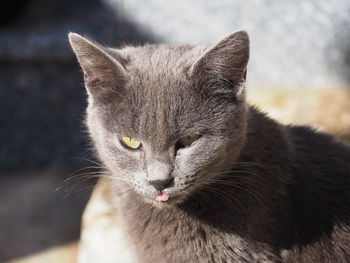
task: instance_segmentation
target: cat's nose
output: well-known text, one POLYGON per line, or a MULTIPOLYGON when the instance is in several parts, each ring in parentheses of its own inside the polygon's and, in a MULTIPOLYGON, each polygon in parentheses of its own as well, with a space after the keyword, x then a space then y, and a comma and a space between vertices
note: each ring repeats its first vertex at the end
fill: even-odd
POLYGON ((155 187, 158 191, 161 191, 165 189, 166 188, 170 187, 174 185, 174 178, 166 178, 168 179, 160 180, 151 180, 147 181, 150 182, 148 183, 155 187))

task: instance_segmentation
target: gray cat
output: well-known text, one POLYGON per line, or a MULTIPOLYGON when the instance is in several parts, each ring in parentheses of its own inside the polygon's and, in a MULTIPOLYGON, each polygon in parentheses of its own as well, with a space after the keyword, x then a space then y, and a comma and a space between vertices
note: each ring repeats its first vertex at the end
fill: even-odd
POLYGON ((246 71, 249 55, 249 41, 247 33, 241 31, 230 35, 213 47, 154 45, 116 49, 107 48, 73 33, 69 35, 70 42, 83 70, 88 94, 87 125, 98 155, 115 183, 116 203, 125 223, 124 227, 138 261, 142 263, 227 262, 350 262, 350 148, 334 140, 331 136, 301 126, 283 126, 247 104, 245 98, 246 71))

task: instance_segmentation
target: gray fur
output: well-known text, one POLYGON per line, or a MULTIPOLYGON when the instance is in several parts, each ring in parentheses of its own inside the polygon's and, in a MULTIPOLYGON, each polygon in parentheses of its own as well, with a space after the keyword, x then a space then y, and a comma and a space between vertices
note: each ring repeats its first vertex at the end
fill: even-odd
POLYGON ((103 47, 71 32, 69 39, 84 72, 89 99, 87 114, 87 125, 99 157, 109 171, 111 179, 116 182, 115 192, 118 198, 117 204, 125 221, 125 230, 140 262, 327 262, 350 262, 350 232, 349 228, 350 204, 350 149, 334 140, 328 135, 315 132, 306 127, 282 126, 246 103, 244 86, 249 52, 249 41, 246 32, 235 32, 213 47, 153 45, 115 49, 103 47), (174 178, 174 183, 162 191, 171 197, 165 204, 154 201, 159 191, 148 181, 174 178), (177 139, 192 133, 198 133, 202 135, 193 146, 176 151, 177 139), (128 150, 119 143, 119 137, 124 135, 135 137, 143 143, 142 150, 128 150))

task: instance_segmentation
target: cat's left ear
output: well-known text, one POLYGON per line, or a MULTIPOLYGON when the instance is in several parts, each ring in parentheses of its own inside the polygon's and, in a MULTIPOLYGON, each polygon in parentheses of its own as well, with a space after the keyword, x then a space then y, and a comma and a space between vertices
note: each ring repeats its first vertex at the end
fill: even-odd
POLYGON ((75 33, 69 33, 69 41, 76 56, 84 72, 85 85, 89 94, 94 98, 98 99, 101 98, 108 98, 112 93, 116 94, 120 92, 127 80, 127 76, 123 67, 115 57, 115 53, 113 57, 108 51, 108 49, 85 38, 75 33))
POLYGON ((247 65, 249 58, 249 39, 248 34, 244 31, 239 31, 228 36, 220 42, 209 49, 194 63, 191 69, 191 73, 203 93, 217 93, 226 96, 238 98, 243 92, 246 75, 247 65))

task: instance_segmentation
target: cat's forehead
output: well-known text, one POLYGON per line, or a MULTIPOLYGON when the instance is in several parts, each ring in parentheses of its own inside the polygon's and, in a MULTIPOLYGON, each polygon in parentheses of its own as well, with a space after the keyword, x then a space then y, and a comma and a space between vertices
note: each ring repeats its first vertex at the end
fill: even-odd
POLYGON ((174 80, 178 80, 185 77, 187 71, 200 56, 205 48, 204 47, 187 45, 175 46, 161 44, 159 45, 147 45, 140 47, 130 47, 120 50, 120 52, 126 59, 125 67, 127 72, 133 77, 140 78, 145 82, 152 81, 158 81, 165 80, 169 81, 174 80))
POLYGON ((165 112, 172 110, 174 111, 182 107, 185 102, 190 103, 194 103, 195 95, 191 86, 191 81, 188 76, 188 70, 198 58, 202 52, 202 48, 188 45, 180 46, 158 45, 147 45, 140 47, 128 47, 118 52, 127 60, 123 65, 128 76, 128 80, 124 88, 125 95, 129 98, 130 107, 147 109, 147 113, 152 114, 154 110, 160 115, 160 111, 165 112))

